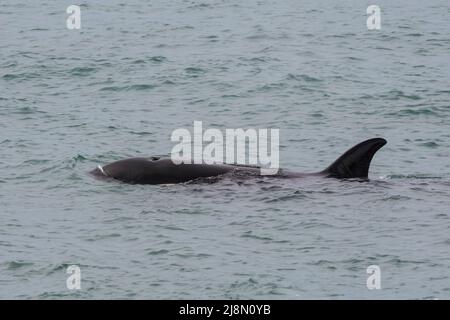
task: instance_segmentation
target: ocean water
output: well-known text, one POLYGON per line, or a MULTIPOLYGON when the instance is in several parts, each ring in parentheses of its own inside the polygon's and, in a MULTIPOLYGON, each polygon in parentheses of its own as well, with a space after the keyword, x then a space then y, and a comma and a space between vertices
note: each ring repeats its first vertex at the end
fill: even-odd
POLYGON ((0 10, 0 298, 27 299, 163 298, 248 299, 450 299, 450 11, 448 1, 299 1, 179 1, 82 1, 81 5, 81 30, 66 29, 68 1, 1 1, 0 10), (130 156, 168 154, 173 146, 169 136, 177 128, 191 129, 196 119, 213 128, 280 128, 280 166, 293 171, 311 172, 323 169, 351 146, 370 137, 384 137, 389 142, 373 159, 369 182, 341 181, 330 179, 278 180, 269 178, 164 186, 129 185, 92 179, 87 172, 99 165, 130 156), (366 8, 373 3, 381 7, 381 30, 367 31, 366 8), (81 271, 81 290, 67 289, 67 266, 78 265, 81 271), (368 290, 366 283, 370 264, 381 269, 381 289, 368 290))

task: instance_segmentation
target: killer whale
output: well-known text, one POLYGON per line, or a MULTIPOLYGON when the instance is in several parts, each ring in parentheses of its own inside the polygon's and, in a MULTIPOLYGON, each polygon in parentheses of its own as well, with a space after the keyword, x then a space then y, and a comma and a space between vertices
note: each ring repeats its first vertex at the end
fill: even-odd
MULTIPOLYGON (((100 178, 107 178, 133 184, 165 184, 180 183, 203 178, 218 177, 230 173, 241 173, 251 175, 259 175, 260 168, 251 166, 228 164, 176 164, 172 162, 171 158, 157 157, 138 157, 119 160, 103 166, 99 166, 90 172, 93 175, 100 178)), ((347 151, 329 166, 324 170, 314 173, 301 173, 289 172, 282 170, 276 175, 269 177, 295 178, 299 178, 307 176, 320 176, 328 178, 345 179, 357 178, 362 179, 368 179, 368 173, 370 164, 375 153, 388 142, 382 138, 374 138, 362 142, 356 145, 347 151)))

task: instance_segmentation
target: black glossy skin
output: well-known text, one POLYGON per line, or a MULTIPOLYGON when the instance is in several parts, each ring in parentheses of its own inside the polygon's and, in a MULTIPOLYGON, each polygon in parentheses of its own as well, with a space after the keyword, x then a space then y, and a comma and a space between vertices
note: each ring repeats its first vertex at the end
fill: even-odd
POLYGON ((221 164, 208 165, 206 164, 174 164, 170 158, 148 157, 150 158, 131 158, 117 161, 102 167, 103 172, 98 168, 90 173, 100 177, 110 177, 123 182, 139 184, 165 184, 186 182, 194 179, 218 176, 234 171, 244 171, 259 172, 259 168, 221 164))
MULTIPOLYGON (((170 158, 151 157, 147 158, 139 157, 141 158, 131 158, 117 161, 95 169, 90 173, 98 177, 105 178, 110 178, 128 183, 141 184, 166 184, 186 182, 200 178, 215 177, 229 173, 233 173, 237 172, 252 175, 258 175, 260 171, 259 167, 254 167, 224 164, 216 164, 212 165, 204 164, 174 164, 170 158)), ((353 178, 358 178, 367 179, 369 167, 374 154, 383 146, 386 144, 386 140, 379 138, 374 138, 360 143, 347 151, 325 170, 317 173, 280 173, 271 177, 282 177, 299 178, 312 175, 342 179, 353 178)))

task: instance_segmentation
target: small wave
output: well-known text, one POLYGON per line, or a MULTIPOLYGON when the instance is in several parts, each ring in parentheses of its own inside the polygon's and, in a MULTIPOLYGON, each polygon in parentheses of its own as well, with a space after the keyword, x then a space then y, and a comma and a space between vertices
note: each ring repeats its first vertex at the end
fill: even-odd
POLYGON ((6 74, 2 76, 3 79, 8 80, 10 80, 15 79, 19 76, 15 74, 6 74))
POLYGON ((20 268, 32 266, 34 264, 30 262, 18 261, 11 261, 7 263, 7 269, 12 270, 20 269, 20 268))
POLYGON ((408 33, 410 34, 406 34, 406 36, 415 37, 420 37, 424 35, 421 33, 408 33))
POLYGON ((393 175, 388 175, 384 178, 387 179, 442 179, 442 177, 438 176, 429 175, 423 174, 417 174, 405 175, 399 174, 395 175, 395 174, 393 175))
POLYGON ((416 116, 420 115, 431 116, 439 116, 439 113, 435 112, 432 108, 424 108, 416 109, 406 108, 408 109, 404 109, 394 112, 386 113, 388 114, 386 115, 403 117, 408 116, 416 116))
POLYGON ((306 195, 298 191, 296 191, 292 194, 280 196, 276 198, 268 199, 263 202, 268 203, 274 203, 278 202, 287 201, 294 199, 302 199, 306 198, 306 195))
POLYGON ((148 62, 157 63, 161 63, 167 61, 167 58, 163 56, 153 56, 147 59, 137 59, 133 61, 132 60, 132 64, 144 64, 148 62))
POLYGON ((190 76, 195 76, 195 77, 203 74, 206 73, 206 70, 203 69, 198 67, 188 67, 183 70, 190 76))
POLYGON ((148 90, 152 89, 156 87, 155 85, 145 84, 139 84, 137 85, 133 85, 128 87, 127 90, 130 91, 137 90, 135 91, 148 90))
POLYGON ((258 240, 268 241, 272 241, 274 239, 270 237, 268 237, 260 236, 252 234, 252 231, 248 231, 241 235, 241 238, 250 238, 258 240))
POLYGON ((44 113, 43 111, 39 111, 36 107, 25 106, 23 107, 17 108, 16 110, 11 113, 22 115, 26 115, 38 113, 44 113))
POLYGON ((82 155, 78 154, 77 155, 73 157, 69 160, 67 162, 67 160, 65 161, 66 165, 66 167, 75 168, 78 162, 79 163, 84 161, 88 159, 82 155))
POLYGON ((110 86, 101 88, 100 91, 110 91, 114 92, 127 91, 141 91, 150 90, 156 88, 156 85, 146 84, 136 84, 138 85, 122 86, 124 87, 114 86, 110 86))
POLYGON ((174 81, 170 80, 164 80, 162 83, 162 84, 167 85, 175 85, 176 83, 174 81))
POLYGON ((206 258, 211 257, 214 255, 203 253, 177 253, 173 255, 178 257, 185 258, 206 258))
POLYGON ((47 159, 30 159, 25 161, 24 161, 19 165, 21 166, 32 165, 36 165, 48 163, 51 161, 47 159))
POLYGON ((239 288, 256 288, 258 284, 258 281, 257 281, 252 278, 248 278, 247 280, 243 281, 236 281, 230 285, 230 288, 234 290, 234 291, 239 288))
POLYGON ((269 40, 273 38, 271 37, 267 34, 261 33, 262 34, 257 34, 251 35, 246 37, 246 39, 251 40, 269 40))
POLYGON ((186 230, 180 227, 174 226, 167 225, 169 226, 163 226, 159 225, 161 226, 156 226, 156 227, 168 230, 175 231, 184 231, 186 230))
POLYGON ((404 92, 400 90, 391 90, 391 91, 379 95, 379 97, 388 100, 399 100, 403 98, 405 99, 414 100, 420 100, 423 98, 415 94, 407 94, 404 92))
POLYGON ((288 79, 286 80, 292 80, 308 82, 321 82, 324 80, 315 77, 304 74, 294 75, 296 74, 289 73, 286 78, 288 79))
POLYGON ((212 6, 211 4, 205 3, 197 3, 199 4, 194 4, 187 7, 189 9, 198 9, 211 8, 212 6))
POLYGON ((128 133, 141 136, 147 135, 151 135, 153 134, 152 132, 144 131, 131 131, 128 133))
POLYGON ((408 264, 406 265, 415 264, 423 264, 428 262, 429 261, 409 260, 398 258, 392 258, 394 259, 387 260, 386 263, 394 263, 392 264, 399 266, 397 265, 408 264))
POLYGON ((411 200, 412 198, 407 196, 397 195, 394 195, 381 199, 383 201, 392 201, 411 200))
POLYGON ((71 69, 69 73, 73 76, 87 76, 97 71, 97 69, 96 68, 88 67, 76 67, 72 69, 71 69))
POLYGON ((154 56, 149 59, 152 62, 161 63, 166 61, 167 59, 166 57, 162 56, 154 56))
MULTIPOLYGON (((279 82, 277 83, 273 83, 267 84, 257 88, 256 91, 261 92, 269 92, 275 90, 279 90, 284 88, 288 85, 287 84, 283 82, 279 82)), ((254 92, 254 90, 250 90, 247 92, 254 92)))
POLYGON ((169 250, 163 249, 159 250, 153 250, 146 253, 149 255, 161 255, 169 253, 169 250))
POLYGON ((9 81, 12 80, 26 80, 40 78, 41 76, 40 74, 31 72, 29 73, 14 74, 8 73, 3 75, 2 78, 9 81))
POLYGON ((437 142, 429 141, 431 142, 426 142, 419 145, 421 146, 429 148, 435 148, 439 147, 439 144, 435 143, 437 142))
POLYGON ((96 235, 93 237, 87 238, 86 240, 91 242, 94 241, 103 240, 113 238, 121 237, 121 234, 117 233, 111 233, 109 234, 102 234, 96 235))
POLYGON ((336 264, 337 263, 327 260, 322 259, 314 262, 311 262, 309 263, 310 265, 324 267, 330 270, 334 270, 337 269, 336 264))

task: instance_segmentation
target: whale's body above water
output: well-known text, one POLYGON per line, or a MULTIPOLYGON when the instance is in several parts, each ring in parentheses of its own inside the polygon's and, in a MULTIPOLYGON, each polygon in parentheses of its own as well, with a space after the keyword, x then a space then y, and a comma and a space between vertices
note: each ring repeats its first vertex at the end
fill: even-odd
MULTIPOLYGON (((126 183, 139 184, 162 184, 181 183, 201 178, 218 177, 231 173, 247 174, 253 176, 260 174, 260 168, 256 167, 227 164, 175 164, 171 158, 151 157, 139 157, 120 160, 97 168, 90 172, 97 177, 115 179, 126 183)), ((354 178, 367 179, 370 163, 375 153, 383 146, 387 143, 385 139, 379 138, 374 138, 360 143, 350 149, 346 152, 325 170, 315 173, 293 173, 282 171, 276 175, 268 177, 300 178, 307 176, 318 176, 335 178, 340 179, 347 179, 354 178)))

